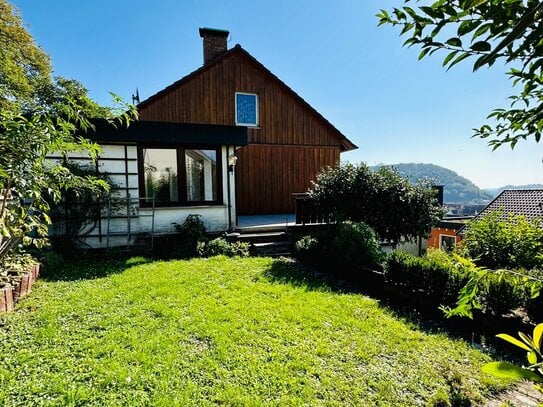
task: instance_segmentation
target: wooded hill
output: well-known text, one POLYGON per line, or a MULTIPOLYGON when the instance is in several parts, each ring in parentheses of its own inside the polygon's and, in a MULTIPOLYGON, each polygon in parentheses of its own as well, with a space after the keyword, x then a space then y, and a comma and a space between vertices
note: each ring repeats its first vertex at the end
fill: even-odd
MULTIPOLYGON (((479 188, 469 180, 459 175, 455 172, 451 170, 434 164, 412 163, 400 163, 389 165, 396 169, 400 175, 404 176, 411 182, 415 183, 419 180, 428 179, 432 184, 444 186, 444 203, 450 203, 475 204, 483 204, 489 202, 495 195, 479 188)), ((378 168, 378 166, 372 168, 378 168)))

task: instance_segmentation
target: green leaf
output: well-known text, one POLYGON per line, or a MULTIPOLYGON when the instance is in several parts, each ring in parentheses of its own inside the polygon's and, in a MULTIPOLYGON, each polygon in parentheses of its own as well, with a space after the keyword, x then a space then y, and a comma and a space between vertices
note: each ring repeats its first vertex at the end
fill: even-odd
POLYGON ((452 51, 452 52, 448 54, 445 58, 443 62, 443 66, 446 66, 456 55, 459 51, 452 51))
POLYGON ((458 28, 457 33, 459 37, 460 37, 467 34, 472 31, 479 26, 481 22, 479 21, 478 21, 467 20, 462 22, 458 28))
POLYGON ((510 343, 527 351, 530 352, 532 349, 526 345, 526 344, 515 338, 507 334, 499 334, 495 336, 510 343))
POLYGON ((535 382, 543 382, 543 378, 538 375, 530 370, 521 368, 512 364, 508 362, 492 362, 487 364, 482 367, 482 371, 484 372, 500 378, 522 379, 529 380, 535 382))
POLYGON ((420 8, 424 13, 433 18, 439 19, 443 19, 444 15, 441 11, 432 7, 426 6, 421 6, 420 8))
POLYGON ((458 63, 467 58, 471 55, 470 54, 466 52, 467 53, 463 53, 455 59, 454 60, 449 66, 447 69, 449 69, 458 63))
POLYGON ((447 40, 446 43, 447 44, 451 46, 460 47, 462 47, 462 42, 460 38, 456 37, 452 37, 447 40))
POLYGON ((488 42, 484 41, 478 41, 471 45, 470 49, 481 52, 487 52, 491 50, 491 46, 488 42))
POLYGON ((418 60, 420 60, 426 56, 431 49, 430 47, 426 47, 428 48, 424 48, 421 52, 418 57, 418 60))
POLYGON ((537 363, 538 362, 538 358, 537 353, 536 351, 529 351, 527 355, 527 359, 530 365, 533 365, 537 363))
POLYGON ((534 328, 533 333, 533 340, 535 348, 540 352, 541 352, 541 348, 543 336, 543 323, 540 323, 534 328))
POLYGON ((463 7, 464 10, 469 10, 469 9, 477 7, 489 1, 490 0, 469 0, 467 1, 466 1, 463 7))

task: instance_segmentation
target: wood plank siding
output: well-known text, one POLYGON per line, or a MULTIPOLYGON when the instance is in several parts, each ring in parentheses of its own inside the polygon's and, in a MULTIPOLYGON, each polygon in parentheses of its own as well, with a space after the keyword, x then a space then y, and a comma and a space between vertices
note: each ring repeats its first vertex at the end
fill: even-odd
POLYGON ((141 120, 169 121, 175 122, 235 125, 235 91, 258 94, 258 127, 248 129, 249 145, 238 150, 236 174, 237 208, 240 215, 272 213, 294 213, 293 193, 307 191, 311 181, 323 166, 334 166, 339 160, 340 151, 356 148, 334 127, 282 82, 238 45, 214 61, 177 82, 140 104, 139 111, 141 120))

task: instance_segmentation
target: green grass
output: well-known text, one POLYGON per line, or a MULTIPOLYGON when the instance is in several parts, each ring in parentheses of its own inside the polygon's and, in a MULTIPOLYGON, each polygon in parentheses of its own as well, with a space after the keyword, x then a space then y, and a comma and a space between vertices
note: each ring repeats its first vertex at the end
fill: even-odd
POLYGON ((68 265, 56 275, 38 283, 30 297, 22 301, 15 313, 2 315, 5 324, 0 330, 0 403, 9 406, 46 405, 152 405, 173 406, 222 404, 229 405, 429 405, 442 401, 458 403, 479 400, 497 383, 481 375, 480 366, 490 359, 461 340, 453 340, 442 334, 428 334, 383 308, 374 300, 360 294, 343 291, 314 279, 284 262, 258 258, 232 259, 218 257, 188 261, 154 262, 137 259, 126 261, 81 261, 68 265))

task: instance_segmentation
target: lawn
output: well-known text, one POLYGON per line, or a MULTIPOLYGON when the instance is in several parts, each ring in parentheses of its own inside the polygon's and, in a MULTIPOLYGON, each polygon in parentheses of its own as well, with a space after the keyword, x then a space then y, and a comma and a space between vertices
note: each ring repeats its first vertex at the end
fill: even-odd
POLYGON ((498 383, 480 373, 480 366, 490 358, 459 340, 453 340, 442 334, 426 333, 369 298, 315 279, 287 262, 260 258, 236 259, 218 258, 163 262, 135 258, 128 260, 74 261, 38 283, 29 297, 22 301, 14 313, 1 315, 0 341, 0 405, 14 406, 41 405, 153 405, 174 406, 223 404, 232 405, 429 405, 446 400, 454 405, 483 398, 498 383))

